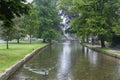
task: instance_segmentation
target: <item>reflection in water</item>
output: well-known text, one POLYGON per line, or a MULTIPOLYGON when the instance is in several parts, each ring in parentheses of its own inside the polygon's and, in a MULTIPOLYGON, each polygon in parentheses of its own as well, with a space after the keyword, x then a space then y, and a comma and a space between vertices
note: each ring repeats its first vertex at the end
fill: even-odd
POLYGON ((70 43, 63 43, 63 49, 61 53, 60 54, 59 64, 58 67, 59 65, 58 70, 57 80, 72 80, 71 77, 70 71, 71 65, 71 50, 70 43))
POLYGON ((97 64, 98 56, 97 52, 93 51, 94 50, 89 49, 86 47, 84 47, 84 54, 85 56, 93 67, 95 67, 97 64))
POLYGON ((118 65, 119 67, 120 65, 119 63, 120 61, 119 59, 116 59, 114 58, 101 53, 98 53, 92 50, 85 47, 82 48, 83 53, 80 56, 80 57, 76 63, 75 67, 74 68, 74 72, 71 74, 75 74, 72 76, 74 76, 74 80, 120 80, 120 74, 118 65))
POLYGON ((95 67, 97 64, 98 57, 98 53, 90 49, 88 49, 89 60, 91 64, 95 67))
POLYGON ((77 43, 63 42, 65 43, 60 43, 54 44, 45 49, 42 53, 36 55, 29 61, 24 65, 22 69, 15 74, 11 79, 7 79, 10 80, 120 80, 120 60, 106 55, 101 53, 98 53, 92 50, 87 48, 88 47, 83 47, 83 46, 77 43), (46 76, 44 75, 46 70, 47 74, 46 72, 47 75, 46 76))
POLYGON ((42 75, 48 75, 50 70, 44 70, 40 69, 42 70, 38 69, 33 69, 29 67, 24 66, 24 70, 25 69, 31 72, 42 75))

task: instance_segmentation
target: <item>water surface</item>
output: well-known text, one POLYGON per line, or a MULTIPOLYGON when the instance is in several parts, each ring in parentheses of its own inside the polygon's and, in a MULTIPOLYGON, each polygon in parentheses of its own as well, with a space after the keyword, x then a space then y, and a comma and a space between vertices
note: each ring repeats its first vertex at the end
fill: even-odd
POLYGON ((92 50, 82 46, 79 43, 75 42, 66 42, 62 43, 54 44, 50 46, 40 53, 36 55, 29 61, 13 76, 8 80, 120 80, 120 60, 114 58, 101 53, 98 53, 92 50))

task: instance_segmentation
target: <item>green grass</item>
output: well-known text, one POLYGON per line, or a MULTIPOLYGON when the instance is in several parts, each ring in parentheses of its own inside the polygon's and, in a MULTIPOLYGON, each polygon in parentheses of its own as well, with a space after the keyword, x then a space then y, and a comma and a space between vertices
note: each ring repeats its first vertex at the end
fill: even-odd
POLYGON ((109 48, 107 48, 95 47, 90 44, 85 44, 87 43, 83 44, 89 46, 87 47, 95 48, 102 51, 109 53, 115 54, 119 54, 120 56, 120 50, 116 50, 109 48))
POLYGON ((120 51, 116 50, 113 49, 113 50, 109 48, 101 48, 101 50, 106 52, 116 54, 120 54, 120 51))
POLYGON ((9 47, 8 51, 6 48, 6 44, 4 43, 0 44, 0 74, 2 72, 9 67, 14 64, 21 59, 26 55, 32 51, 34 49, 38 49, 36 48, 42 47, 46 45, 45 43, 42 43, 38 41, 31 42, 33 43, 31 44, 30 45, 28 41, 23 41, 19 44, 18 44, 15 42, 11 42, 9 43, 9 47))

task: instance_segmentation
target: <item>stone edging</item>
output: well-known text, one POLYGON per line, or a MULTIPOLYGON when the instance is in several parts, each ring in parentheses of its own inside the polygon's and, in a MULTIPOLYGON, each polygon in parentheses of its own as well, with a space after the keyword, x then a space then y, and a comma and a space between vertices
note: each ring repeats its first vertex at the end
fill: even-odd
POLYGON ((39 49, 34 50, 30 53, 28 54, 22 59, 15 64, 13 65, 4 72, 0 74, 0 80, 6 80, 13 74, 22 66, 36 54, 40 51, 40 52, 44 50, 48 45, 45 46, 41 48, 37 48, 39 49))
POLYGON ((111 52, 102 51, 99 49, 93 47, 87 46, 89 45, 81 44, 84 46, 89 48, 93 50, 107 55, 112 57, 120 59, 120 55, 119 54, 109 53, 111 52))

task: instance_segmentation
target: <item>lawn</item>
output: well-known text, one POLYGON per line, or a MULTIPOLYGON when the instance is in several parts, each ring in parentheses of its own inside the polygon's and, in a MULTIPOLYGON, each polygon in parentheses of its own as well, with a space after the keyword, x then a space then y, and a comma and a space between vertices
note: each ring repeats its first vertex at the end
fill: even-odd
POLYGON ((11 42, 9 43, 9 47, 8 51, 6 48, 6 44, 5 43, 1 43, 0 46, 0 74, 2 72, 7 68, 14 64, 21 59, 26 55, 32 51, 34 49, 38 49, 36 48, 42 47, 46 45, 45 43, 41 43, 40 41, 35 41, 31 43, 33 44, 29 44, 29 42, 27 41, 22 41, 20 42, 22 43, 18 44, 15 42, 11 42))
POLYGON ((116 54, 120 54, 120 50, 116 49, 118 50, 114 49, 108 48, 101 48, 101 50, 106 52, 116 54))
POLYGON ((93 46, 90 44, 85 44, 87 43, 83 44, 86 45, 91 48, 94 48, 100 51, 103 51, 109 53, 116 54, 120 55, 120 49, 116 49, 108 48, 102 48, 97 46, 93 46))

